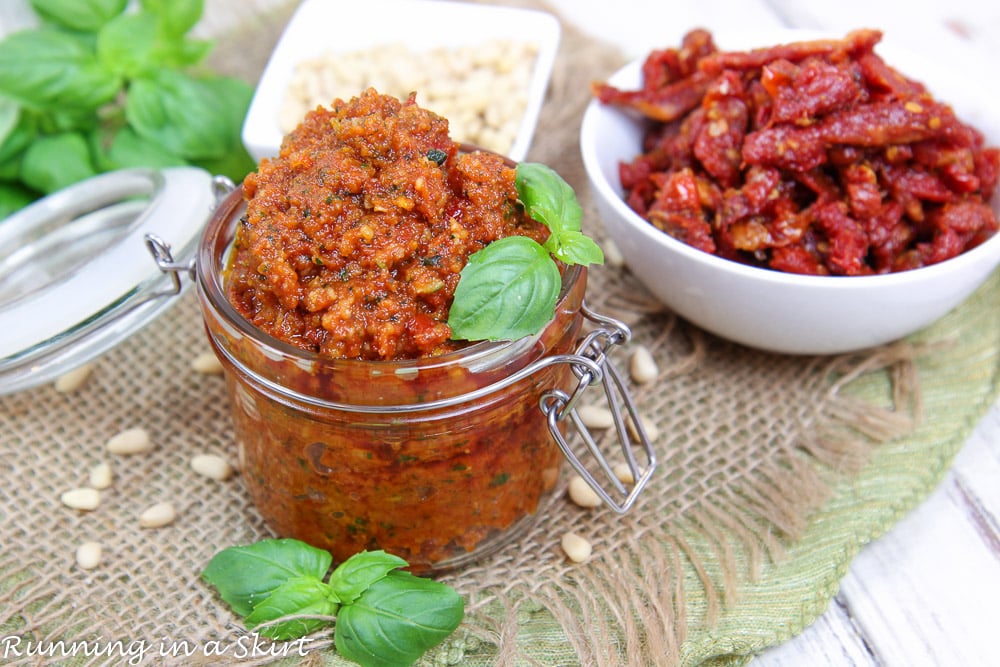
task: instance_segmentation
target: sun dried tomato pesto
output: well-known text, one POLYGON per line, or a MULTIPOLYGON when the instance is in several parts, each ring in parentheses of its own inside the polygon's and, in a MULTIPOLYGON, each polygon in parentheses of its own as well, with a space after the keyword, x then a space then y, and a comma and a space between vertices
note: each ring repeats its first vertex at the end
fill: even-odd
POLYGON ((446 322, 453 291, 469 255, 499 237, 522 233, 543 242, 547 230, 522 214, 510 164, 492 153, 465 153, 448 138, 447 122, 408 100, 403 102, 368 91, 362 97, 313 111, 284 143, 278 158, 266 161, 216 212, 207 232, 211 251, 200 256, 199 275, 208 284, 202 310, 209 335, 225 368, 242 477, 259 513, 278 535, 294 537, 331 551, 338 562, 363 549, 383 549, 403 557, 417 573, 455 567, 499 548, 556 484, 562 457, 539 406, 542 394, 553 389, 570 390, 575 379, 567 364, 551 364, 503 388, 501 381, 544 356, 569 354, 579 342, 587 271, 579 266, 566 267, 555 317, 537 336, 512 343, 452 344, 446 322), (296 347, 275 346, 274 337, 296 347), (454 405, 428 405, 446 399, 454 405))
POLYGON ((456 347, 446 322, 455 287, 469 256, 498 238, 518 234, 544 241, 547 229, 525 216, 517 201, 514 169, 499 156, 488 152, 464 152, 448 137, 448 121, 417 105, 413 96, 403 102, 370 89, 357 98, 314 109, 284 141, 276 159, 264 160, 242 185, 248 207, 238 234, 227 282, 230 300, 245 318, 273 337, 329 357, 365 359, 402 359, 436 355, 456 347))

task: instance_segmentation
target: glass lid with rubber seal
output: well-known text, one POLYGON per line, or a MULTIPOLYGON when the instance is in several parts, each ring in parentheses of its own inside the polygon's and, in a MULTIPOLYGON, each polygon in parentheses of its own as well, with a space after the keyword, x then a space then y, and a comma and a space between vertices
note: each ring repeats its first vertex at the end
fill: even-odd
POLYGON ((51 194, 0 222, 0 394, 12 393, 47 382, 109 350, 176 302, 175 295, 187 286, 174 275, 166 275, 150 259, 147 236, 168 237, 175 246, 173 254, 180 261, 194 256, 204 225, 215 207, 217 182, 203 169, 180 167, 160 170, 132 169, 105 173, 51 194))

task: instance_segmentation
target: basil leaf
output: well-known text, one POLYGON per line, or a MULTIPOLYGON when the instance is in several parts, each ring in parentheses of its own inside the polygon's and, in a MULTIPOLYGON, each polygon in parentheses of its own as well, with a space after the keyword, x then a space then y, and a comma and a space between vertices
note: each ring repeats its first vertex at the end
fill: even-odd
POLYGON ((160 29, 163 34, 174 37, 179 37, 185 34, 194 27, 202 15, 204 7, 204 0, 141 0, 141 6, 146 10, 156 15, 160 24, 160 29))
POLYGON ((366 667, 400 667, 410 665, 429 649, 440 643, 458 627, 464 615, 464 599, 449 586, 427 579, 416 577, 407 572, 393 571, 366 590, 357 601, 340 609, 335 628, 335 645, 341 655, 366 667))
POLYGON ((8 216, 26 206, 36 199, 36 195, 16 184, 10 183, 0 183, 0 224, 8 216))
POLYGON ((327 552, 295 539, 268 539, 246 546, 227 548, 215 555, 202 573, 202 577, 219 591, 221 597, 241 616, 247 616, 253 611, 255 604, 266 598, 287 580, 294 577, 310 577, 322 580, 331 564, 332 556, 327 552))
POLYGON ((397 556, 381 551, 360 552, 349 558, 336 568, 331 575, 330 584, 339 599, 346 604, 352 603, 374 583, 387 575, 390 571, 407 566, 408 562, 397 556))
POLYGON ((565 263, 585 265, 594 264, 603 264, 604 256, 600 247, 590 238, 581 232, 575 231, 567 231, 560 234, 551 234, 543 246, 557 258, 565 263))
POLYGON ((144 12, 119 16, 102 27, 97 37, 97 56, 108 69, 126 77, 133 78, 149 71, 161 62, 157 57, 157 20, 154 15, 144 12))
POLYGON ((31 0, 31 5, 38 14, 46 20, 74 30, 85 31, 95 31, 110 20, 124 11, 128 0, 31 0))
POLYGON ((287 640, 307 635, 330 621, 325 619, 292 619, 275 623, 269 623, 287 616, 298 615, 333 616, 337 611, 339 606, 330 586, 311 576, 290 578, 279 586, 265 599, 256 604, 252 612, 244 618, 248 629, 258 628, 258 633, 276 640, 287 640), (261 624, 269 624, 259 628, 261 624))
POLYGON ((48 194, 96 174, 91 158, 88 142, 80 133, 64 133, 39 137, 25 151, 21 167, 21 179, 26 185, 43 193, 48 194))
POLYGON ((53 29, 41 29, 17 32, 0 41, 0 92, 25 104, 40 109, 63 110, 93 110, 114 98, 121 86, 121 79, 103 67, 94 54, 77 38, 53 29))
POLYGON ((213 82, 196 79, 175 70, 160 69, 153 74, 136 79, 132 84, 125 106, 126 119, 139 135, 173 153, 189 159, 217 158, 223 156, 232 144, 230 123, 227 114, 219 112, 219 106, 224 102, 213 82))
POLYGON ((21 108, 16 102, 0 97, 0 147, 4 146, 19 124, 21 117, 21 108))
POLYGON ((553 170, 544 164, 536 163, 519 163, 516 168, 515 188, 528 216, 547 226, 552 233, 559 235, 565 231, 581 231, 582 210, 571 186, 553 170))
POLYGON ((160 167, 181 166, 187 164, 184 159, 165 150, 159 145, 144 139, 127 126, 121 130, 113 139, 107 153, 106 170, 136 167, 146 167, 155 168, 160 167))
POLYGON ((242 80, 230 77, 210 77, 200 81, 215 99, 215 111, 219 121, 219 131, 223 133, 226 139, 227 147, 226 156, 243 148, 241 133, 245 117, 254 93, 254 88, 242 80))
POLYGON ((496 241, 470 256, 457 284, 448 322, 455 340, 512 340, 539 332, 554 315, 554 309, 561 287, 561 276, 558 268, 544 248, 533 240, 522 236, 511 236, 496 241))
POLYGON ((17 103, 0 98, 0 162, 5 162, 22 153, 32 142, 37 134, 37 122, 33 115, 26 112, 17 103))

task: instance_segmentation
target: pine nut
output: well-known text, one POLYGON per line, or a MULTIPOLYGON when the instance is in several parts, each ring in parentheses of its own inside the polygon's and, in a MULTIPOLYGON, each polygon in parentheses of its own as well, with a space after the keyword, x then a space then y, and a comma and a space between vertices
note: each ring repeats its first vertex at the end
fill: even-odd
POLYGON ((100 503, 100 493, 97 489, 83 487, 85 488, 80 488, 72 489, 61 494, 60 499, 63 504, 70 508, 85 511, 90 511, 96 509, 100 503))
POLYGON ((150 438, 147 431, 140 427, 125 430, 117 434, 109 439, 106 444, 106 448, 110 453, 118 455, 128 455, 146 452, 151 449, 152 445, 150 438))
POLYGON ((223 367, 217 356, 213 353, 203 353, 198 355, 192 360, 191 365, 192 369, 196 372, 205 375, 221 375, 223 372, 223 367))
POLYGON ((618 268, 624 266, 624 257, 620 249, 614 241, 610 239, 605 239, 602 244, 602 247, 606 263, 610 266, 618 268))
POLYGON ((55 380, 54 387, 57 392, 62 393, 69 393, 75 391, 84 385, 89 377, 93 368, 93 364, 88 363, 73 369, 60 376, 55 380))
POLYGON ((211 454, 201 454, 193 457, 190 462, 191 468, 197 473, 203 476, 219 481, 223 481, 229 478, 233 472, 232 468, 226 460, 219 456, 211 454))
POLYGON ((619 481, 625 484, 632 484, 635 482, 635 478, 629 465, 625 463, 619 463, 614 466, 612 470, 619 481))
POLYGON ((584 538, 572 532, 565 533, 561 540, 561 547, 569 559, 578 563, 587 560, 592 554, 592 546, 590 542, 584 538))
POLYGON ((601 498, 581 476, 575 475, 571 480, 568 487, 568 493, 571 500, 580 507, 587 508, 592 508, 600 506, 603 502, 601 498))
POLYGON ((76 563, 83 569, 88 570, 93 569, 98 566, 102 558, 102 546, 99 542, 89 541, 79 545, 76 551, 76 563))
POLYGON ((366 49, 325 54, 296 63, 279 112, 279 123, 282 134, 293 130, 307 112, 319 105, 328 105, 336 98, 347 99, 368 87, 404 99, 415 90, 421 105, 448 119, 451 138, 504 154, 511 148, 517 128, 527 106, 525 91, 529 85, 538 47, 530 43, 508 40, 489 40, 474 45, 413 51, 401 44, 380 44, 366 49))
POLYGON ((89 475, 89 483, 92 488, 102 490, 109 488, 113 482, 113 474, 109 463, 100 463, 91 468, 89 475))
POLYGON ((172 503, 168 502, 162 502, 154 505, 145 510, 139 517, 139 525, 144 528, 158 528, 166 526, 172 523, 176 518, 176 511, 172 503))
MULTIPOLYGON (((660 432, 655 423, 650 420, 640 418, 642 425, 647 437, 650 442, 654 442, 658 437, 660 432)), ((639 432, 630 415, 626 420, 626 427, 631 438, 636 442, 640 442, 639 432)))
POLYGON ((642 345, 637 345, 632 354, 630 360, 630 373, 634 381, 639 384, 646 384, 656 379, 659 372, 656 362, 648 348, 642 345))
POLYGON ((577 413, 583 423, 587 428, 594 429, 607 429, 612 427, 614 423, 612 412, 608 409, 600 406, 590 405, 585 405, 578 408, 577 413))

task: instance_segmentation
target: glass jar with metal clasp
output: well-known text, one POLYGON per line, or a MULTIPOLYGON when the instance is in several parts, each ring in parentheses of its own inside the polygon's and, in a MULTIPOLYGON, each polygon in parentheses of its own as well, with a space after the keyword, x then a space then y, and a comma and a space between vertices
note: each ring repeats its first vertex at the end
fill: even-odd
POLYGON ((363 549, 384 549, 407 559, 415 572, 439 572, 472 563, 512 540, 536 517, 541 501, 555 486, 565 458, 614 512, 628 511, 656 469, 656 454, 643 429, 625 382, 611 360, 612 352, 630 339, 626 325, 593 312, 585 305, 586 269, 567 267, 554 319, 539 334, 515 341, 474 343, 456 352, 423 359, 379 362, 324 358, 268 336, 240 316, 225 298, 225 263, 245 206, 240 188, 193 168, 118 171, 60 193, 62 207, 42 200, 0 226, 0 249, 42 243, 41 250, 1 254, 0 331, 8 322, 30 320, 33 307, 51 311, 78 293, 94 290, 107 269, 90 268, 111 258, 128 267, 133 286, 101 284, 105 299, 90 298, 87 307, 48 320, 3 348, 0 369, 3 391, 20 390, 45 381, 102 352, 163 311, 187 286, 195 285, 210 342, 224 367, 243 482, 258 509, 277 535, 298 538, 331 551, 338 562, 363 549), (576 409, 591 394, 602 394, 613 411, 615 436, 610 446, 587 430, 576 409), (618 462, 628 466, 633 482, 624 484, 612 469, 618 462))

